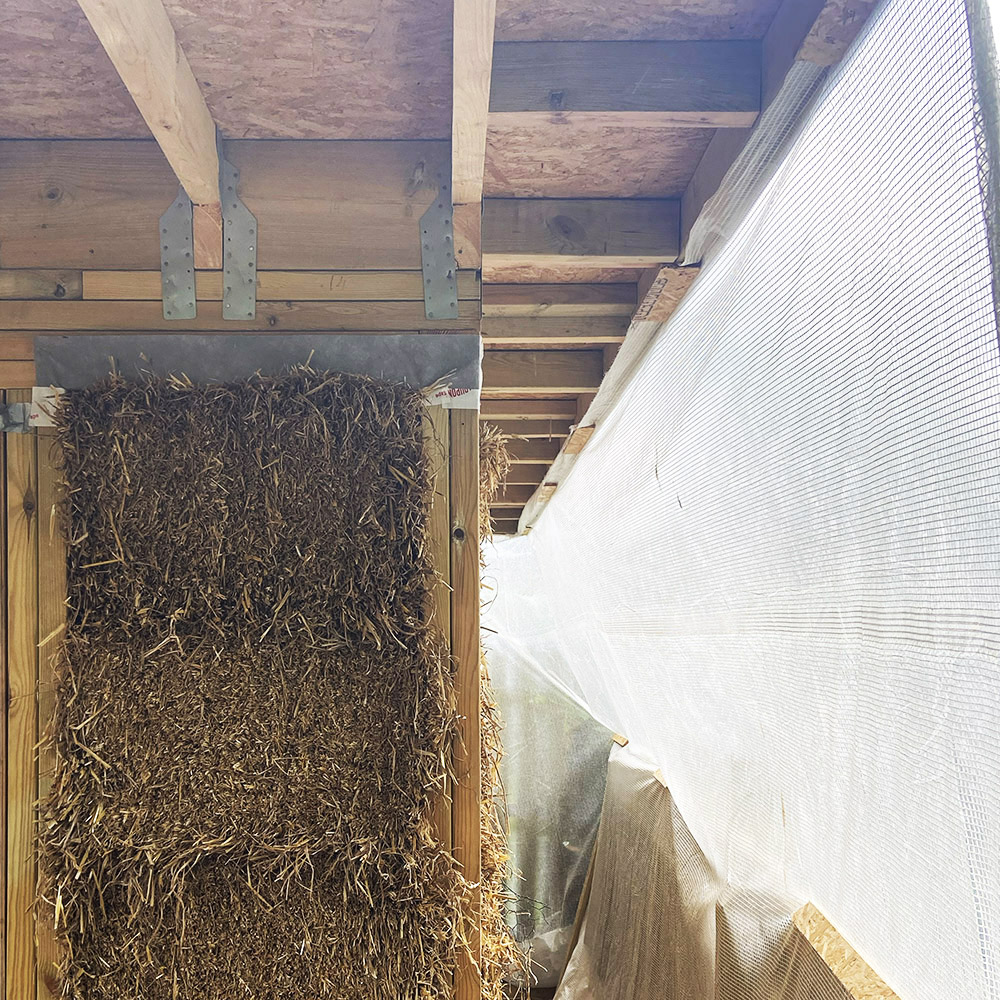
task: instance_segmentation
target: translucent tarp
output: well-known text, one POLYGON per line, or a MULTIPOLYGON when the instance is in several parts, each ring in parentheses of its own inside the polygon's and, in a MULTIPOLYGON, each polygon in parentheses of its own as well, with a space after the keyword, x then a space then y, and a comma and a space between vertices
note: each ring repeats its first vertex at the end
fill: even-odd
MULTIPOLYGON (((501 638, 529 651, 533 663, 608 729, 624 733, 661 773, 676 809, 713 878, 741 899, 769 901, 732 920, 738 950, 741 928, 770 919, 774 900, 815 903, 904 1000, 1000 998, 1000 370, 968 27, 963 0, 887 0, 818 96, 773 178, 640 360, 622 352, 631 372, 598 420, 597 430, 529 535, 498 541, 487 553, 497 596, 483 621, 501 638)), ((589 920, 582 946, 620 955, 643 931, 639 906, 615 922, 589 920)), ((590 912, 598 905, 599 847, 590 912)), ((495 676, 504 671, 503 653, 490 660, 495 676)), ((652 942, 642 963, 658 961, 652 942)))

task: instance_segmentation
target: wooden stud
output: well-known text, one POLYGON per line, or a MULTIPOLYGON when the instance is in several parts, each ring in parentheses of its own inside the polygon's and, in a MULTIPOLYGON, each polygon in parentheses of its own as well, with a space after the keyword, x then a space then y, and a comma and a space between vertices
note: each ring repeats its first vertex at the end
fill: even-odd
POLYGON ((622 316, 540 317, 485 317, 480 325, 485 349, 536 347, 548 348, 592 346, 623 343, 628 326, 628 319, 622 316))
POLYGON ((181 184, 194 204, 215 206, 219 201, 219 164, 216 145, 216 127, 187 59, 177 41, 172 25, 161 0, 77 0, 181 184))
POLYGON ((570 420, 540 419, 535 420, 531 419, 490 419, 494 424, 507 434, 532 439, 559 439, 568 437, 571 427, 570 420))
POLYGON ((23 270, 0 270, 0 300, 39 299, 78 299, 82 297, 82 276, 80 270, 51 270, 25 269, 23 270))
POLYGON ((529 265, 548 266, 564 263, 606 267, 645 267, 676 259, 679 251, 679 201, 667 199, 485 199, 483 220, 483 266, 529 265))
POLYGON ((460 725, 460 738, 455 757, 456 778, 452 810, 454 854, 467 881, 475 886, 470 895, 468 922, 471 956, 460 954, 456 979, 456 1000, 481 1000, 479 965, 481 954, 480 921, 481 823, 480 649, 479 620, 480 613, 479 542, 479 428, 476 411, 456 410, 451 412, 451 501, 452 649, 456 673, 456 691, 460 725))
MULTIPOLYGON (((257 294, 260 300, 311 301, 424 301, 423 280, 421 271, 257 271, 257 294)), ((159 271, 102 271, 88 270, 82 272, 82 298, 89 300, 141 300, 160 301, 163 292, 159 271)), ((199 302, 222 300, 222 274, 209 271, 196 271, 196 294, 199 302)), ((478 300, 480 296, 480 283, 475 271, 459 271, 457 278, 459 299, 478 300)), ((25 273, 7 271, 0 273, 0 290, 3 286, 4 275, 25 273)), ((0 297, 23 298, 44 296, 4 296, 0 297)))
POLYGON ((206 269, 221 269, 223 265, 222 232, 222 212, 220 203, 213 205, 193 205, 193 232, 195 268, 206 269))
MULTIPOLYGON (((431 598, 431 611, 438 628, 449 644, 451 640, 451 524, 450 489, 450 412, 439 406, 428 406, 424 418, 425 446, 433 477, 433 492, 429 518, 429 532, 432 561, 437 579, 431 598)), ((447 850, 452 848, 452 809, 450 781, 446 780, 439 793, 434 810, 434 828, 439 841, 447 850)))
MULTIPOLYGON (((58 508, 61 494, 57 438, 55 428, 38 428, 37 435, 38 490, 38 631, 40 644, 38 650, 38 723, 40 739, 52 723, 55 705, 55 659, 59 651, 66 622, 67 573, 65 544, 59 523, 58 508)), ((57 972, 59 957, 54 925, 54 914, 50 906, 39 902, 37 929, 37 1000, 55 1000, 61 995, 57 972)), ((51 746, 43 741, 39 753, 37 780, 37 802, 45 802, 54 778, 55 756, 51 746)), ((43 898, 46 889, 39 875, 39 899, 43 898)))
MULTIPOLYGON (((5 434, 7 489, 7 654, 8 676, 7 734, 7 785, 6 988, 7 1000, 22 1000, 36 995, 36 955, 33 910, 36 883, 34 806, 37 790, 35 747, 38 739, 36 694, 38 625, 37 559, 38 523, 38 487, 35 434, 5 434)), ((30 392, 7 392, 8 402, 30 402, 30 392)))
POLYGON ((178 322, 175 329, 166 330, 161 304, 154 301, 82 301, 69 302, 41 301, 0 301, 0 330, 72 332, 176 332, 193 331, 212 332, 351 331, 478 330, 479 306, 474 300, 460 300, 459 318, 452 320, 427 319, 422 301, 360 302, 351 301, 333 302, 257 301, 256 318, 238 323, 222 318, 222 301, 211 301, 200 304, 197 318, 178 322))
POLYGON ((818 955, 843 987, 847 996, 859 1000, 899 1000, 897 994, 889 987, 840 934, 825 916, 811 903, 807 903, 793 915, 793 922, 797 932, 818 955))
POLYGON ((483 317, 540 317, 632 316, 636 304, 636 285, 628 283, 595 283, 589 284, 564 283, 560 284, 497 284, 484 286, 482 291, 483 317))
POLYGON ((648 280, 639 282, 639 303, 632 318, 636 321, 665 322, 673 313, 699 273, 700 267, 674 267, 651 269, 648 280))
POLYGON ((752 41, 588 41, 580 42, 502 42, 495 47, 491 112, 532 112, 549 115, 554 112, 601 113, 606 119, 618 114, 678 112, 689 124, 713 127, 731 125, 736 114, 741 125, 751 125, 760 107, 760 45, 752 41))

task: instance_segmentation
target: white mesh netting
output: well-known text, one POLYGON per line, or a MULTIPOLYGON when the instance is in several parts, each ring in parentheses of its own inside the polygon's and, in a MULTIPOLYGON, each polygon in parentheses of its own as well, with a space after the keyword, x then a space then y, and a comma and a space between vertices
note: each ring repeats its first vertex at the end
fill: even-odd
MULTIPOLYGON (((717 888, 746 902, 751 923, 757 898, 765 922, 776 900, 815 903, 904 1000, 997 1000, 1000 933, 1000 367, 987 233, 979 183, 970 46, 963 0, 888 0, 823 87, 775 175, 599 418, 596 432, 529 535, 497 542, 487 553, 497 592, 484 623, 498 634, 490 668, 501 674, 505 638, 529 651, 534 664, 612 731, 625 733, 659 770, 717 888)), ((610 923, 589 922, 581 946, 613 962, 648 911, 639 906, 610 923)), ((599 997, 601 992, 562 990, 565 997, 599 997)), ((656 995, 635 984, 632 998, 656 995)))

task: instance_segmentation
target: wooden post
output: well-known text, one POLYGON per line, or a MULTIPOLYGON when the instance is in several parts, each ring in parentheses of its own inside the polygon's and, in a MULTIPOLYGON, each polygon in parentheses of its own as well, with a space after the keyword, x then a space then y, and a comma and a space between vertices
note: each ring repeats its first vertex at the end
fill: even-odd
POLYGON ((456 1000, 481 1000, 480 964, 481 953, 480 919, 481 829, 480 639, 479 630, 480 599, 479 550, 479 439, 478 412, 470 410, 456 410, 451 412, 451 612, 452 650, 455 663, 458 710, 461 716, 459 744, 456 750, 456 782, 452 809, 454 853, 468 882, 474 884, 468 920, 471 956, 460 955, 456 980, 456 1000))
MULTIPOLYGON (((433 494, 429 525, 432 563, 438 578, 431 600, 433 618, 449 645, 451 633, 450 502, 450 430, 449 411, 439 406, 428 406, 424 421, 425 444, 434 477, 433 494)), ((440 792, 434 811, 434 829, 440 843, 448 849, 452 849, 451 783, 446 781, 440 792)))
MULTIPOLYGON (((66 619, 67 574, 66 569, 66 549, 58 517, 60 484, 58 444, 54 428, 39 428, 37 434, 38 500, 38 729, 40 739, 47 731, 53 718, 55 698, 55 676, 54 661, 64 635, 66 619)), ((59 996, 58 971, 58 954, 52 908, 39 903, 37 915, 37 1000, 55 1000, 59 996)), ((43 743, 39 753, 37 777, 37 799, 41 804, 48 796, 54 776, 55 761, 53 749, 43 743)))
MULTIPOLYGON (((6 593, 8 689, 7 726, 7 873, 6 1000, 24 1000, 36 994, 36 964, 33 907, 36 879, 34 836, 34 806, 37 790, 36 747, 37 737, 37 711, 36 696, 38 623, 37 582, 37 488, 36 439, 34 434, 10 434, 6 436, 7 512, 7 589, 6 593)), ((30 401, 30 390, 7 393, 8 402, 30 401)))

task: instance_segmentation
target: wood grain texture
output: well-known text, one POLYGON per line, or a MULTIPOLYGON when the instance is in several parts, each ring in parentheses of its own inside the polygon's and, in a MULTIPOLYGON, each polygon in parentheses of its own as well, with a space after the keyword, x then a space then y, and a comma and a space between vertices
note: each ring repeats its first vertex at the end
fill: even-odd
MULTIPOLYGON (((425 448, 433 479, 433 491, 428 523, 431 558, 437 580, 430 597, 429 612, 445 640, 451 646, 451 566, 450 435, 450 411, 438 406, 426 407, 424 418, 424 432, 425 448)), ((446 775, 437 794, 433 817, 435 834, 442 845, 450 850, 452 846, 452 791, 450 781, 446 775)))
POLYGON ((222 210, 220 204, 212 205, 194 204, 192 221, 195 267, 203 269, 221 269, 223 265, 222 234, 222 210))
POLYGON ((517 395, 522 392, 543 394, 568 393, 580 393, 597 389, 603 377, 603 356, 600 350, 501 350, 485 352, 483 363, 483 396, 517 395))
POLYGON ((523 40, 734 39, 759 39, 764 33, 780 0, 670 0, 635 0, 598 5, 589 0, 549 0, 545 4, 532 0, 497 0, 497 38, 504 41, 523 40))
POLYGON ((480 906, 481 840, 480 623, 479 429, 476 412, 467 410, 456 410, 451 413, 451 516, 452 650, 455 666, 457 706, 460 717, 460 737, 455 756, 456 779, 454 788, 453 823, 454 853, 467 881, 477 886, 471 891, 467 925, 471 956, 460 953, 456 975, 456 1000, 480 1000, 482 994, 478 968, 481 952, 479 921, 480 906))
MULTIPOLYGON (((342 0, 332 5, 295 0, 275 5, 247 0, 166 0, 167 13, 215 120, 226 135, 253 138, 403 139, 446 138, 450 135, 452 4, 443 0, 342 0)), ((0 134, 14 137, 127 138, 148 136, 146 126, 79 8, 68 0, 4 0, 3 25, 12 40, 4 45, 5 71, 0 80, 0 134)))
MULTIPOLYGON (((327 301, 423 301, 423 279, 420 271, 257 271, 257 295, 260 300, 327 301)), ((162 292, 161 276, 158 271, 88 271, 82 272, 82 298, 90 300, 161 300, 162 292)), ((223 278, 219 272, 197 271, 196 276, 196 294, 198 301, 221 301, 223 278)), ((478 276, 473 271, 460 271, 457 276, 459 299, 477 300, 481 294, 478 276)), ((0 291, 4 286, 4 276, 32 272, 0 271, 0 291)), ((50 296, 5 295, 0 297, 22 298, 50 296)))
MULTIPOLYGON (((3 951, 3 959, 0 963, 0 997, 8 999, 6 964, 7 920, 6 902, 7 896, 7 856, 6 843, 8 751, 8 649, 6 604, 0 618, 0 682, 4 696, 4 710, 0 715, 0 760, 2 764, 0 786, 0 816, 3 820, 5 835, 4 849, 0 853, 0 891, 2 895, 0 906, 0 945, 3 951)), ((3 543, 0 547, 0 579, 5 600, 8 591, 7 576, 7 520, 6 501, 0 503, 0 529, 2 533, 3 543)), ((0 464, 6 477, 6 434, 0 437, 0 464)), ((0 388, 0 401, 5 401, 7 397, 6 391, 0 388)))
POLYGON ((540 440, 530 440, 526 441, 512 440, 508 442, 508 449, 513 465, 550 465, 559 452, 560 443, 556 441, 540 440))
MULTIPOLYGON (((263 270, 420 269, 419 218, 437 192, 436 174, 448 171, 448 142, 302 142, 296 143, 227 141, 225 154, 241 172, 240 194, 259 222, 258 266, 263 270)), ((4 190, 4 211, 0 217, 0 267, 32 267, 159 270, 160 262, 157 221, 176 194, 176 179, 154 142, 22 142, 0 141, 0 190, 4 190)))
POLYGON ((25 269, 21 270, 0 270, 0 300, 9 299, 54 299, 56 300, 82 298, 82 273, 78 270, 52 270, 25 269))
MULTIPOLYGON (((39 428, 37 432, 38 503, 38 725, 40 738, 50 728, 55 706, 55 667, 53 661, 58 652, 66 619, 67 575, 65 545, 58 520, 58 505, 61 497, 60 456, 54 428, 39 428)), ((54 912, 48 902, 40 901, 37 927, 37 1000, 55 1000, 61 995, 57 972, 59 952, 54 930, 54 912)), ((44 742, 39 751, 37 797, 40 803, 48 796, 54 775, 55 757, 52 747, 44 742)), ((44 883, 39 880, 39 900, 52 899, 44 883)))
POLYGON ((561 317, 598 316, 629 316, 634 311, 636 302, 636 285, 627 283, 560 284, 497 284, 484 286, 482 294, 482 313, 484 317, 523 316, 527 317, 548 316, 561 317))
POLYGON ((607 267, 588 265, 570 264, 562 262, 555 266, 545 266, 534 264, 498 264, 491 261, 483 261, 482 278, 484 283, 584 283, 607 282, 633 283, 638 281, 642 273, 642 269, 633 267, 607 267))
MULTIPOLYGON (((6 435, 7 513, 7 653, 8 675, 7 736, 7 894, 6 978, 7 1000, 23 1000, 36 995, 36 958, 33 908, 36 880, 34 841, 34 804, 37 791, 35 748, 38 736, 36 694, 38 625, 37 582, 38 488, 35 435, 29 434, 6 435)), ((30 401, 30 392, 7 392, 8 402, 30 401)))
POLYGON ((847 995, 855 1000, 899 1000, 898 996, 878 975, 840 934, 825 916, 812 903, 807 903, 793 915, 793 922, 798 933, 807 945, 814 950, 844 988, 847 995))
POLYGON ((642 295, 633 318, 638 321, 647 321, 664 322, 672 315, 700 272, 699 267, 665 267, 657 270, 642 295))
POLYGON ((35 368, 33 360, 0 360, 0 385, 8 386, 12 389, 30 389, 35 383, 35 368))
POLYGON ((481 331, 484 347, 488 352, 498 348, 519 347, 542 347, 549 348, 612 344, 624 342, 629 320, 625 317, 544 317, 489 317, 482 320, 481 331))
POLYGON ((679 203, 673 200, 545 199, 487 199, 484 203, 483 234, 484 259, 500 264, 535 263, 552 266, 563 260, 569 263, 619 267, 646 266, 675 259, 679 248, 679 203))
POLYGON ((610 126, 571 116, 566 122, 546 115, 527 125, 520 116, 492 115, 487 146, 485 192, 487 197, 640 198, 680 197, 713 136, 713 129, 643 128, 610 126))
POLYGON ((454 0, 453 43, 452 170, 452 197, 455 204, 477 205, 482 201, 487 125, 494 44, 495 0, 454 0))
POLYGON ((219 204, 219 163, 216 145, 216 126, 182 48, 178 44, 172 25, 161 0, 78 0, 79 4, 182 186, 195 204, 214 205, 219 204))
POLYGON ((566 41, 562 42, 500 42, 494 49, 490 112, 695 112, 709 115, 714 112, 758 112, 760 105, 760 45, 752 41, 566 41))
MULTIPOLYGON (((446 330, 476 330, 479 322, 479 304, 472 300, 460 300, 459 318, 454 320, 427 319, 422 301, 358 302, 321 302, 257 301, 256 319, 235 321, 223 319, 220 300, 200 303, 197 317, 176 322, 177 331, 239 332, 244 331, 361 331, 366 329, 375 331, 446 330)), ((96 301, 52 302, 0 301, 0 330, 137 332, 144 331, 170 332, 175 328, 164 319, 161 303, 151 301, 96 301)))
POLYGON ((554 420, 574 420, 576 413, 575 400, 554 398, 552 399, 504 399, 483 400, 480 410, 480 419, 487 420, 532 421, 537 419, 554 420))
POLYGON ((491 419, 504 433, 530 439, 559 439, 567 437, 570 433, 571 425, 570 420, 546 419, 491 419))

